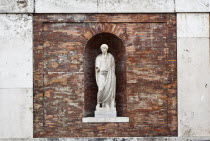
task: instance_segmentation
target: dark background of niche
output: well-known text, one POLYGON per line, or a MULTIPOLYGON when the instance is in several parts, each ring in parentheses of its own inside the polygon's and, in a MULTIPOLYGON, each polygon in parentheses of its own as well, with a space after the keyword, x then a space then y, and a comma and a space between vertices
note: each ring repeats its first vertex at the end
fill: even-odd
POLYGON ((126 94, 126 53, 124 45, 121 39, 115 35, 110 33, 100 33, 95 35, 94 35, 87 43, 84 54, 84 78, 85 76, 84 85, 85 90, 84 93, 85 98, 84 100, 85 104, 84 105, 84 116, 87 117, 93 117, 94 115, 95 108, 97 103, 97 92, 98 90, 95 77, 95 60, 96 58, 101 52, 100 48, 101 44, 107 44, 109 47, 108 52, 112 54, 114 56, 115 60, 116 85, 116 103, 117 115, 120 116, 125 116, 126 112, 126 105, 127 101, 126 94))

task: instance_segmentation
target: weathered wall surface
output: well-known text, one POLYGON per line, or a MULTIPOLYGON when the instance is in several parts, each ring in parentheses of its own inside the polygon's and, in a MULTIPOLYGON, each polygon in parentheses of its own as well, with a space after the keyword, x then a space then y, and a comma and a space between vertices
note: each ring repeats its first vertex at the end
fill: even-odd
POLYGON ((72 1, 66 0, 55 1, 53 0, 36 0, 35 3, 35 12, 38 13, 161 13, 182 12, 210 12, 210 1, 208 0, 70 0, 72 1))
MULTIPOLYGON (((34 137, 89 137, 93 136, 97 137, 122 136, 134 137, 141 136, 177 136, 177 85, 176 56, 176 14, 90 14, 55 14, 49 15, 43 14, 34 16, 34 71, 34 87, 34 137), (84 52, 93 57, 88 64, 92 66, 94 72, 95 57, 100 53, 100 46, 103 42, 109 45, 109 50, 114 56, 116 60, 116 74, 118 74, 119 59, 119 52, 125 49, 126 61, 122 64, 126 66, 126 81, 122 85, 126 88, 126 92, 117 91, 116 97, 121 99, 116 102, 127 102, 125 103, 117 103, 117 109, 122 109, 120 115, 130 117, 130 123, 81 123, 84 116, 84 104, 90 102, 94 102, 93 99, 87 100, 84 95, 84 90, 89 91, 88 95, 94 99, 97 92, 93 90, 96 84, 94 73, 89 71, 90 77, 84 77, 84 59, 84 52), (90 46, 95 49, 88 52, 85 47, 90 38, 102 32, 111 33, 121 39, 125 47, 118 48, 112 43, 117 41, 108 36, 100 37, 100 41, 95 41, 95 45, 90 46), (122 93, 127 100, 121 98, 122 93), (84 80, 88 80, 84 85, 84 80), (88 86, 88 90, 83 89, 88 86)), ((123 82, 119 76, 116 84, 123 82)))
POLYGON ((62 0, 58 1, 54 0, 0 0, 0 13, 56 13, 156 13, 191 12, 210 12, 210 0, 70 0, 62 0))
POLYGON ((145 13, 150 12, 154 13, 167 12, 173 12, 175 11, 174 4, 174 0, 154 0, 150 1, 146 0, 99 0, 70 0, 72 1, 66 0, 57 1, 47 0, 36 0, 36 6, 35 4, 36 13, 122 13, 143 12, 145 13))
POLYGON ((32 122, 33 124, 32 104, 33 98, 32 87, 33 83, 32 74, 32 16, 23 14, 19 15, 13 14, 5 14, 0 16, 0 113, 0 138, 32 137, 33 133, 33 129, 32 122))
POLYGON ((208 0, 175 0, 175 6, 176 12, 210 12, 210 1, 208 0))
POLYGON ((33 13, 34 11, 34 0, 1 0, 0 3, 0 13, 33 13))
POLYGON ((179 136, 210 136, 210 108, 210 72, 209 39, 209 13, 190 13, 192 14, 178 13, 177 16, 177 33, 178 39, 177 39, 178 69, 178 106, 179 132, 179 136))
MULTIPOLYGON (((29 48, 32 48, 32 34, 31 32, 32 28, 31 21, 33 17, 24 13, 100 13, 144 13, 193 12, 210 12, 210 0, 119 0, 62 0, 58 1, 54 0, 0 0, 0 53, 0 111, 7 112, 6 114, 0 116, 0 128, 0 137, 31 137, 33 128, 32 123, 32 110, 30 114, 28 109, 32 107, 32 103, 33 99, 31 90, 33 81, 31 77, 32 75, 32 63, 31 59, 27 60, 32 54, 29 48), (9 15, 4 13, 19 13, 19 15, 9 15), (22 118, 30 121, 23 122, 22 118), (16 108, 17 109, 12 108, 11 105, 16 108), (24 131, 16 131, 20 129, 24 131), (24 38, 26 34, 28 37, 24 38), (25 27, 27 24, 27 30, 25 27)), ((208 79, 210 74, 208 65, 209 49, 209 37, 208 33, 209 29, 208 17, 208 13, 203 14, 203 13, 191 15, 186 13, 187 14, 178 14, 178 71, 178 77, 180 90, 178 91, 179 99, 179 136, 196 136, 209 135, 209 108, 208 110, 209 87, 210 83, 208 79)))

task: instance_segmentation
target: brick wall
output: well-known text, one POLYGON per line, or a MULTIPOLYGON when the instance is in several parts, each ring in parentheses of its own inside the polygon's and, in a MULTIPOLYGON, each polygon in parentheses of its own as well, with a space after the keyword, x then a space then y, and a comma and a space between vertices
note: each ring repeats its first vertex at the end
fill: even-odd
MULTIPOLYGON (((102 137, 114 136, 112 137, 127 136, 177 136, 177 100, 176 39, 176 14, 36 14, 34 17, 34 137, 102 137), (89 87, 94 87, 93 83, 95 78, 89 78, 85 74, 91 72, 84 68, 88 64, 84 58, 92 54, 86 52, 88 40, 100 33, 110 33, 117 36, 123 42, 125 49, 125 53, 119 48, 110 50, 117 58, 117 54, 122 51, 122 55, 126 61, 120 63, 125 65, 122 75, 126 78, 121 82, 124 87, 123 93, 117 92, 117 95, 122 96, 118 103, 119 116, 127 116, 131 119, 129 123, 82 123, 82 117, 84 117, 87 109, 94 110, 94 105, 85 104, 91 102, 87 95, 86 91, 88 80, 93 84, 89 87)), ((89 91, 94 98, 95 87, 89 91)), ((111 41, 101 38, 102 42, 106 42, 111 41)), ((118 85, 121 79, 117 77, 118 85)), ((97 44, 93 47, 97 49, 97 44)), ((119 62, 116 58, 116 62, 119 62)))

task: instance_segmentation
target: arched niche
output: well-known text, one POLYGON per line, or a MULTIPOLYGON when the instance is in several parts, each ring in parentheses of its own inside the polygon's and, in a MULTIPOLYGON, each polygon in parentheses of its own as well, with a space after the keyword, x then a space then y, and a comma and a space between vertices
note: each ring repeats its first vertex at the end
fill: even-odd
POLYGON ((120 38, 113 34, 109 33, 100 33, 93 36, 93 37, 89 39, 86 45, 84 55, 84 86, 84 117, 93 117, 94 115, 95 108, 97 103, 97 92, 98 90, 95 77, 95 60, 96 58, 101 52, 100 48, 101 44, 107 44, 109 47, 108 52, 109 52, 113 55, 115 59, 116 87, 116 102, 117 116, 125 116, 126 106, 127 103, 126 98, 126 54, 125 47, 123 42, 120 38))

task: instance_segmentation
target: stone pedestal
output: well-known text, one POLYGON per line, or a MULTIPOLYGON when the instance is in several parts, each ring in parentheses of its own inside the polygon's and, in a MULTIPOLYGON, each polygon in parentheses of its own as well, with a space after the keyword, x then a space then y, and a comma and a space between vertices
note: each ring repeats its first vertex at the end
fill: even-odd
POLYGON ((111 118, 105 117, 107 118, 101 117, 84 117, 86 118, 82 118, 82 122, 85 123, 102 123, 109 122, 107 123, 112 122, 112 123, 115 122, 121 122, 126 123, 124 122, 129 122, 129 117, 119 117, 111 118))
POLYGON ((97 108, 95 112, 95 117, 88 117, 82 118, 82 122, 85 123, 96 123, 111 122, 129 122, 129 117, 117 117, 117 115, 116 108, 97 108))
POLYGON ((117 115, 116 108, 110 108, 112 109, 106 108, 97 108, 95 112, 95 117, 108 118, 113 118, 117 117, 117 115))

